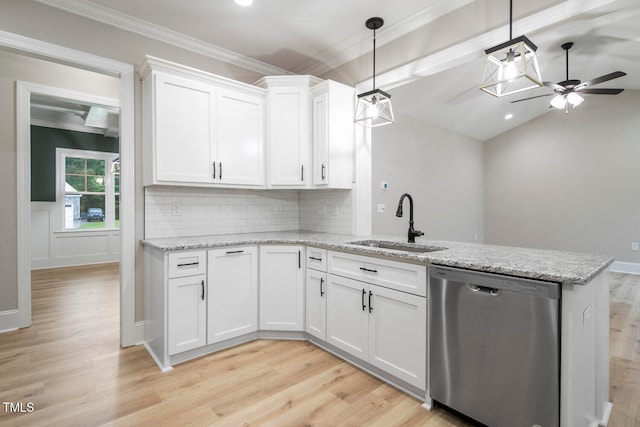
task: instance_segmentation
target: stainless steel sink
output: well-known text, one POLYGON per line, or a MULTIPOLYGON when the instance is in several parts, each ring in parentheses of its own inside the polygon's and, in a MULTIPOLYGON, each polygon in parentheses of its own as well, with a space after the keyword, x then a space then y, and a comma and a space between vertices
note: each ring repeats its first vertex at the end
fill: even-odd
POLYGON ((422 253, 442 250, 447 248, 442 247, 418 244, 416 243, 406 243, 378 240, 363 240, 361 241, 351 241, 350 244, 361 246, 376 248, 422 253))

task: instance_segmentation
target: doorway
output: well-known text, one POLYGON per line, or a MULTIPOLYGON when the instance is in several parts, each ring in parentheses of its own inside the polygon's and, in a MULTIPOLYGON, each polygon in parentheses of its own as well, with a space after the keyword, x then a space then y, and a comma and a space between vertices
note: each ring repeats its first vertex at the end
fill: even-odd
MULTIPOLYGON (((121 231, 120 280, 120 345, 125 347, 140 343, 144 336, 144 324, 135 322, 135 266, 136 246, 135 224, 134 127, 134 67, 131 65, 6 32, 0 30, 0 47, 21 54, 100 73, 119 78, 120 106, 121 111, 120 122, 120 168, 121 184, 120 217, 123 224, 121 231)), ((17 222, 17 268, 18 308, 16 312, 16 326, 20 328, 29 326, 31 322, 31 292, 30 265, 31 243, 30 204, 30 116, 30 98, 33 93, 47 94, 47 88, 37 84, 16 81, 16 160, 17 195, 16 200, 17 222)))

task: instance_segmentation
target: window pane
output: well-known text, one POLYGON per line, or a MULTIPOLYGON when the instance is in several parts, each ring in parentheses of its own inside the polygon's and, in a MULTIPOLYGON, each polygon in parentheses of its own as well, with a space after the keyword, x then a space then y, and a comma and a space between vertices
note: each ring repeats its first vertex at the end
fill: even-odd
POLYGON ((120 178, 119 174, 115 174, 114 177, 114 191, 115 193, 119 193, 120 191, 120 187, 119 189, 120 183, 120 178))
POLYGON ((78 228, 85 229, 105 228, 105 195, 82 195, 80 206, 81 212, 84 213, 84 223, 78 228))
MULTIPOLYGON (((75 191, 80 192, 86 191, 84 184, 84 180, 85 178, 84 176, 76 175, 66 175, 65 179, 67 184, 69 184, 75 191)), ((73 191, 71 190, 69 189, 69 191, 73 191)))
POLYGON ((116 228, 120 228, 119 208, 120 201, 120 197, 119 195, 115 195, 115 226, 116 228))
POLYGON ((87 190, 85 191, 92 192, 105 192, 105 183, 104 176, 87 176, 87 190))
POLYGON ((99 175, 104 176, 105 170, 105 161, 103 160, 87 159, 87 175, 99 175))
POLYGON ((85 159, 79 158, 67 157, 65 162, 66 174, 85 174, 85 159))

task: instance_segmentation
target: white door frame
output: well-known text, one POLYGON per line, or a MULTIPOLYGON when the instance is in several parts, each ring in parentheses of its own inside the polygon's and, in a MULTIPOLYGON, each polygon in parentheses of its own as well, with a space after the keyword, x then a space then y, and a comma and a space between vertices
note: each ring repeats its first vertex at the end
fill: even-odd
MULTIPOLYGON (((128 64, 0 30, 0 46, 18 51, 23 54, 37 57, 54 62, 62 63, 120 78, 120 125, 121 193, 120 215, 121 221, 120 304, 120 338, 121 346, 126 347, 141 342, 143 338, 143 326, 136 328, 135 315, 135 254, 136 250, 135 227, 135 171, 134 104, 134 66, 128 64)), ((30 276, 31 250, 30 193, 30 98, 32 93, 47 93, 51 88, 30 83, 18 82, 16 90, 17 178, 17 258, 18 302, 18 327, 28 327, 31 323, 31 280, 30 276)), ((75 95, 79 93, 66 91, 75 95)))

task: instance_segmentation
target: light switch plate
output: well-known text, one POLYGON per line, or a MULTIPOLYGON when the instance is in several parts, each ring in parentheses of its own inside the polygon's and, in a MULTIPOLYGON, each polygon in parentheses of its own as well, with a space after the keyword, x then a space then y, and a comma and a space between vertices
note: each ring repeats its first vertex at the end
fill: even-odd
POLYGON ((385 204, 377 204, 377 213, 385 213, 386 208, 385 204))

